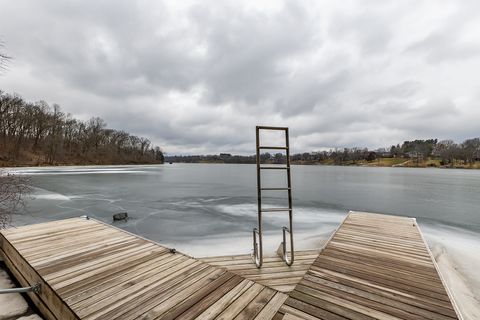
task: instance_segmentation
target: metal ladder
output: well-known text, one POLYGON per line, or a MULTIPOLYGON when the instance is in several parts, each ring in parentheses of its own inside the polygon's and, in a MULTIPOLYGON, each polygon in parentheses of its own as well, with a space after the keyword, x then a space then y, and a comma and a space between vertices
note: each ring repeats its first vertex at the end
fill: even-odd
POLYGON ((263 261, 262 228, 262 214, 269 212, 288 212, 289 216, 289 226, 282 228, 283 235, 282 250, 282 258, 289 267, 294 263, 294 248, 293 239, 292 216, 292 195, 291 180, 290 163, 289 140, 289 129, 287 127, 256 126, 256 158, 257 180, 258 208, 258 228, 253 228, 253 259, 258 269, 262 267, 263 261), (288 208, 262 208, 262 191, 288 191, 288 208), (287 176, 287 187, 270 187, 264 188, 261 184, 261 170, 286 170, 287 176), (260 154, 262 150, 285 150, 286 154, 286 164, 281 166, 276 166, 260 165, 260 154), (260 145, 260 130, 270 130, 285 131, 285 146, 264 146, 260 145), (287 245, 287 238, 286 233, 288 233, 290 242, 291 256, 288 258, 287 245))

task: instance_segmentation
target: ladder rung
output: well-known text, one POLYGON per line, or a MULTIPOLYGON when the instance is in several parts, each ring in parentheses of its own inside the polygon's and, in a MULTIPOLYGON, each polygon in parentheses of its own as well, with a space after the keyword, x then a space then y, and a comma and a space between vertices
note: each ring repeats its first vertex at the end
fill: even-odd
POLYGON ((260 146, 259 149, 264 149, 279 150, 288 150, 288 147, 274 146, 260 146))
POLYGON ((281 127, 265 126, 257 126, 258 129, 265 130, 284 130, 284 131, 288 130, 288 127, 281 127))
POLYGON ((268 208, 266 209, 261 209, 261 212, 283 212, 292 211, 292 209, 288 208, 268 208))
POLYGON ((278 188, 272 187, 269 187, 265 188, 261 188, 262 191, 287 191, 292 189, 290 188, 278 188))
POLYGON ((265 169, 280 170, 290 169, 290 167, 288 166, 280 166, 276 167, 272 166, 260 166, 260 169, 265 169))

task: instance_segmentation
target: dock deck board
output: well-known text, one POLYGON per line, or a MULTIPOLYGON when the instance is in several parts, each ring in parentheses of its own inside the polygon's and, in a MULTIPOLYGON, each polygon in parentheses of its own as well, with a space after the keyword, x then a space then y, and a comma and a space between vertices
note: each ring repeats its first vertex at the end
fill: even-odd
POLYGON ((295 262, 293 266, 289 267, 285 263, 279 256, 274 256, 264 257, 262 269, 258 269, 253 262, 250 254, 209 257, 199 259, 202 261, 212 265, 226 268, 230 271, 238 275, 269 287, 281 292, 287 293, 293 290, 298 282, 300 281, 318 256, 320 250, 317 249, 313 250, 307 250, 295 251, 295 262))
POLYGON ((433 319, 458 319, 458 315, 441 279, 432 256, 422 236, 415 219, 402 217, 356 212, 351 212, 333 235, 305 275, 289 296, 276 317, 287 319, 433 319))
POLYGON ((266 257, 262 269, 256 269, 249 255, 213 257, 198 259, 179 253, 172 253, 169 248, 93 219, 76 218, 2 230, 0 234, 0 252, 10 270, 23 287, 40 282, 42 290, 39 294, 28 292, 29 296, 46 319, 256 319, 294 320, 329 319, 435 319, 446 320, 459 319, 456 308, 443 283, 432 256, 414 219, 395 216, 351 212, 321 250, 297 251, 295 264, 290 268, 278 257, 266 257))

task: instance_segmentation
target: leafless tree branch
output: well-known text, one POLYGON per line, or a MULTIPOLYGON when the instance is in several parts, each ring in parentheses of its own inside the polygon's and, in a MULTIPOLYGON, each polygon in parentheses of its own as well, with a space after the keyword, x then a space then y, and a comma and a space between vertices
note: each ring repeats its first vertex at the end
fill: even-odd
POLYGON ((3 52, 1 51, 4 49, 4 45, 2 41, 0 39, 0 72, 3 71, 5 71, 7 66, 8 61, 12 59, 11 56, 10 56, 3 52))
POLYGON ((31 191, 30 177, 26 176, 18 175, 3 171, 0 171, 0 229, 8 227, 11 222, 11 215, 16 212, 16 210, 25 206, 25 198, 31 191))

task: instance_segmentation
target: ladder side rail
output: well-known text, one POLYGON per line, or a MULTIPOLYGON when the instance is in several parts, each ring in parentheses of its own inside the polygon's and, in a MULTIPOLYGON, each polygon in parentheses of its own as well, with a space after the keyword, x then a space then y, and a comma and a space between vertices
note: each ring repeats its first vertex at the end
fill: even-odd
POLYGON ((254 261, 258 269, 262 266, 263 262, 263 256, 262 221, 262 204, 261 181, 261 177, 260 154, 260 131, 261 127, 257 125, 256 130, 256 159, 257 181, 257 195, 258 217, 258 230, 256 227, 253 231, 254 253, 254 261), (258 236, 258 244, 257 241, 257 234, 258 236))
POLYGON ((286 151, 286 159, 287 173, 288 201, 289 209, 288 213, 289 217, 289 226, 288 228, 290 244, 291 256, 292 257, 288 258, 287 245, 285 237, 285 227, 283 230, 283 235, 284 259, 287 265, 291 266, 294 262, 294 252, 293 229, 293 214, 292 195, 291 172, 290 155, 289 134, 289 130, 287 127, 285 131, 286 151))

